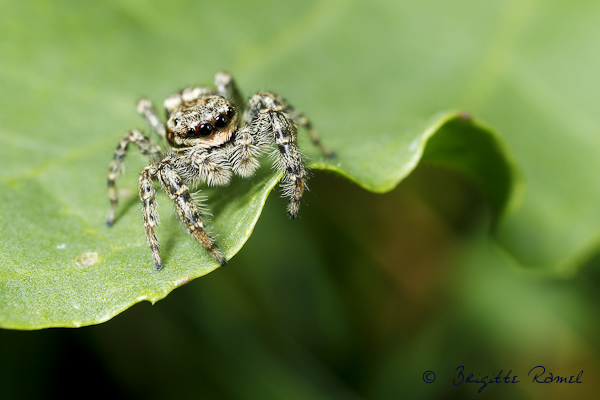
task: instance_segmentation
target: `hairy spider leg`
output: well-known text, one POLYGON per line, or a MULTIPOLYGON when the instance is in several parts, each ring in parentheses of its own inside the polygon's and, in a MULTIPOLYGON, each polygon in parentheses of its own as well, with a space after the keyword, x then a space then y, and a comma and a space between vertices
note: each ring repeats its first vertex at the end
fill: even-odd
POLYGON ((156 134, 164 140, 166 135, 166 130, 164 124, 160 120, 158 116, 151 100, 145 98, 141 98, 137 103, 137 112, 142 115, 149 125, 154 133, 156 134))
POLYGON ((138 147, 141 153, 147 157, 152 162, 162 159, 162 150, 159 145, 138 130, 131 130, 122 138, 115 150, 113 159, 109 165, 108 178, 107 182, 108 186, 108 194, 110 201, 110 207, 107 216, 106 225, 111 226, 114 224, 118 202, 118 198, 115 185, 122 169, 124 160, 127 153, 129 144, 132 143, 138 147))
POLYGON ((153 178, 156 174, 156 168, 154 165, 146 166, 139 177, 139 195, 142 202, 142 213, 144 226, 149 245, 156 270, 159 271, 163 265, 159 250, 159 243, 155 231, 159 224, 159 216, 155 199, 156 193, 153 184, 153 178))
POLYGON ((289 218, 296 218, 303 193, 306 186, 306 180, 307 176, 302 156, 297 145, 297 128, 294 122, 285 111, 285 104, 281 98, 272 93, 265 92, 254 95, 250 100, 244 118, 251 121, 250 128, 253 137, 257 138, 257 142, 263 146, 267 143, 274 143, 278 146, 273 156, 274 160, 273 166, 284 174, 280 185, 284 196, 289 198, 288 209, 289 218))
POLYGON ((272 128, 273 139, 278 148, 275 158, 274 166, 285 173, 281 181, 282 194, 290 199, 287 208, 290 218, 296 218, 303 193, 306 186, 306 173, 301 153, 297 145, 297 129, 295 124, 290 120, 286 114, 280 111, 266 110, 260 113, 257 120, 268 120, 272 128))
POLYGON ((160 162, 156 169, 156 175, 163 189, 173 201, 177 212, 184 225, 190 234, 195 237, 198 242, 211 253, 212 256, 223 266, 227 264, 227 261, 212 239, 204 229, 202 218, 202 214, 195 202, 190 195, 188 187, 186 186, 176 170, 174 156, 173 154, 167 154, 160 162))
POLYGON ((244 115, 244 121, 249 124, 257 115, 260 110, 270 108, 283 111, 291 117, 295 123, 305 128, 312 143, 327 157, 335 157, 334 153, 321 143, 319 135, 308 119, 302 112, 295 108, 279 95, 269 92, 262 92, 253 96, 249 101, 246 113, 244 115))
POLYGON ((293 108, 288 104, 286 108, 286 112, 291 116, 295 123, 305 128, 312 143, 322 152, 325 157, 330 158, 334 157, 335 153, 330 150, 330 149, 323 145, 317 132, 312 126, 312 125, 306 116, 301 112, 293 108))

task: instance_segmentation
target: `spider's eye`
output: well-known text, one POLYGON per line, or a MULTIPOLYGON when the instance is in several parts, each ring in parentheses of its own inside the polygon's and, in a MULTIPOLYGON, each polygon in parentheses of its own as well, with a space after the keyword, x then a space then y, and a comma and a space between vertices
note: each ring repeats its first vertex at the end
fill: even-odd
POLYGON ((225 115, 221 114, 215 118, 214 124, 216 128, 224 128, 229 122, 229 118, 225 115))
POLYGON ((235 109, 232 107, 228 107, 227 114, 230 118, 231 117, 235 114, 235 109))
POLYGON ((187 133, 186 131, 187 136, 191 136, 195 135, 196 132, 194 128, 188 128, 187 133))
POLYGON ((202 123, 204 124, 199 125, 197 131, 198 135, 202 137, 205 137, 210 136, 214 128, 211 124, 207 123, 202 123))

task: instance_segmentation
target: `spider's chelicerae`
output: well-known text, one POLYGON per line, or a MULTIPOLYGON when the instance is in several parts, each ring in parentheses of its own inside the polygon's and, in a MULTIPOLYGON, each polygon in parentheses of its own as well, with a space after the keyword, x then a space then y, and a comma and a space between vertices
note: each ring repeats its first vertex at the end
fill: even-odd
POLYGON ((307 179, 305 163, 297 143, 297 124, 305 127, 312 142, 327 156, 332 156, 331 152, 321 144, 315 131, 306 117, 275 93, 261 92, 253 95, 245 108, 231 75, 225 72, 215 74, 215 88, 205 87, 191 87, 170 96, 164 102, 167 118, 166 127, 160 120, 150 100, 142 98, 137 104, 137 110, 146 119, 153 131, 165 142, 167 149, 163 150, 158 144, 138 130, 131 130, 122 139, 116 149, 108 171, 108 190, 110 205, 106 223, 109 227, 114 224, 117 205, 117 195, 115 184, 121 170, 129 143, 135 144, 151 163, 142 170, 139 180, 139 192, 142 203, 143 221, 156 271, 163 267, 155 230, 158 225, 158 217, 153 180, 157 179, 163 189, 175 204, 175 208, 187 231, 203 245, 221 265, 226 265, 227 261, 213 240, 206 232, 200 206, 190 195, 189 187, 205 181, 210 186, 228 185, 234 173, 246 179, 251 177, 259 166, 258 158, 269 149, 273 148, 274 168, 283 171, 281 185, 284 196, 290 197, 287 212, 292 219, 296 217, 307 179))

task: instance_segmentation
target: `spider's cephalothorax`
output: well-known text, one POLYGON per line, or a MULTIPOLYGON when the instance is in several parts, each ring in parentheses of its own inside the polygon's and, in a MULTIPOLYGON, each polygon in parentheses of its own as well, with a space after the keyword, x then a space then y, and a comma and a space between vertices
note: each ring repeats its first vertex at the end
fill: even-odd
POLYGON ((174 202, 177 213, 187 229, 212 255, 222 266, 228 262, 205 230, 200 205, 190 196, 189 187, 205 181, 209 186, 228 185, 233 174, 246 178, 251 177, 259 166, 258 158, 268 149, 273 148, 274 167, 283 172, 282 184, 283 194, 289 198, 288 213, 291 218, 296 218, 307 178, 305 164, 297 143, 297 124, 306 128, 311 140, 327 156, 332 156, 331 152, 321 144, 308 119, 279 96, 269 92, 256 93, 244 108, 240 95, 230 75, 224 71, 215 75, 215 89, 206 87, 190 87, 165 99, 164 106, 168 119, 165 127, 158 117, 150 100, 141 98, 136 108, 145 118, 154 132, 165 142, 167 149, 163 149, 147 136, 138 130, 131 130, 123 138, 117 147, 108 172, 108 190, 111 205, 107 217, 107 226, 114 223, 117 204, 117 195, 115 184, 121 170, 128 146, 132 142, 151 162, 142 172, 139 179, 139 188, 145 229, 156 269, 162 269, 162 262, 155 230, 158 225, 158 217, 153 180, 157 179, 162 188, 174 202))

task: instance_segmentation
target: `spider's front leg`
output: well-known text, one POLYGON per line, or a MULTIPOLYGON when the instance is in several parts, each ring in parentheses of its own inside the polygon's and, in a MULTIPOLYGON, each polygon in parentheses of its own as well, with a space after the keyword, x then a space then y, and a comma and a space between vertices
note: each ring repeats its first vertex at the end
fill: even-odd
POLYGON ((155 165, 148 165, 142 172, 139 179, 139 195, 142 202, 142 212, 144 225, 148 241, 154 262, 156 271, 161 269, 163 265, 159 250, 159 242, 156 236, 155 230, 159 223, 159 216, 157 210, 156 202, 155 198, 156 194, 153 184, 153 178, 157 172, 155 165))
POLYGON ((288 211, 290 218, 296 218, 300 203, 306 184, 307 176, 303 159, 297 144, 297 128, 291 116, 285 110, 285 104, 279 103, 277 97, 270 93, 259 93, 251 98, 245 117, 252 122, 249 127, 250 135, 258 149, 263 148, 266 144, 274 142, 277 146, 274 156, 274 167, 284 173, 281 185, 284 196, 289 197, 288 211))
MULTIPOLYGON (((209 251, 214 258, 223 266, 227 264, 227 261, 210 236, 205 232, 202 220, 202 215, 198 207, 192 198, 187 187, 177 172, 175 165, 174 155, 169 154, 162 159, 156 168, 156 175, 162 187, 175 204, 176 211, 190 234, 195 237, 198 242, 209 251)), ((149 242, 152 250, 152 243, 149 236, 149 242)))
POLYGON ((297 145, 297 129, 295 124, 287 114, 281 111, 269 110, 263 110, 259 115, 258 120, 258 124, 263 125, 268 122, 271 127, 273 138, 278 148, 276 152, 276 159, 274 163, 275 167, 284 173, 281 184, 283 195, 289 198, 288 208, 287 208, 290 218, 296 218, 305 186, 307 175, 304 165, 304 161, 297 145))
POLYGON ((107 217, 106 224, 111 227, 114 224, 118 199, 115 185, 123 166, 124 159, 127 153, 129 144, 132 143, 137 146, 144 155, 152 162, 158 161, 162 156, 162 149, 154 142, 144 134, 137 130, 131 130, 121 140, 115 150, 113 159, 110 163, 107 182, 108 186, 108 193, 110 201, 110 206, 107 217))

